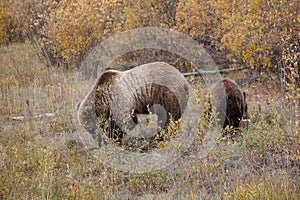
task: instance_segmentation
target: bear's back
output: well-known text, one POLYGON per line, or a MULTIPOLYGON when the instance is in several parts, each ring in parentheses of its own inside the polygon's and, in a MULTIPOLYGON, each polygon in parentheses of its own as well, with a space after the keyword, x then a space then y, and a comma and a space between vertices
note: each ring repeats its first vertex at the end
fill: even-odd
POLYGON ((185 79, 181 73, 174 67, 166 63, 162 62, 152 62, 154 63, 149 63, 141 65, 130 70, 124 72, 124 74, 145 79, 150 78, 148 79, 153 81, 165 79, 163 80, 169 80, 170 82, 174 80, 173 78, 178 79, 184 82, 185 82, 185 79))
POLYGON ((131 94, 135 94, 137 88, 142 88, 148 85, 159 85, 167 88, 174 93, 181 93, 179 94, 185 93, 184 91, 188 92, 189 88, 189 84, 182 74, 174 67, 166 63, 162 62, 153 62, 155 63, 150 63, 139 66, 127 71, 121 72, 121 75, 117 85, 124 88, 120 90, 126 91, 131 94))

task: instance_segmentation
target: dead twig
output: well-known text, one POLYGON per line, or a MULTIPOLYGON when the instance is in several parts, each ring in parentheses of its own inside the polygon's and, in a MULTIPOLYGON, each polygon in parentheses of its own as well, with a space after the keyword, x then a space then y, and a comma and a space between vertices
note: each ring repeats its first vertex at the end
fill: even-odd
POLYGON ((238 71, 246 69, 250 69, 249 68, 248 66, 239 66, 241 67, 227 69, 215 70, 203 71, 205 70, 200 70, 196 72, 190 72, 182 73, 185 77, 189 76, 198 75, 211 74, 215 74, 219 73, 222 74, 226 74, 234 71, 238 71))

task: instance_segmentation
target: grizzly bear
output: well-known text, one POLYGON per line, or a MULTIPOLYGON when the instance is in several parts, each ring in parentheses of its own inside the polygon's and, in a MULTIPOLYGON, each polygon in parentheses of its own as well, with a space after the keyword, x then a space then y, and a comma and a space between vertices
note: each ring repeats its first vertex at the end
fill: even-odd
POLYGON ((138 122, 138 114, 147 114, 152 113, 156 114, 159 122, 159 127, 164 128, 168 124, 171 117, 175 120, 179 119, 186 108, 189 95, 189 85, 187 81, 177 69, 167 63, 159 62, 155 62, 142 65, 126 71, 108 70, 104 71, 97 79, 93 87, 88 94, 80 104, 78 110, 78 118, 84 128, 93 133, 97 123, 95 119, 101 118, 105 121, 109 137, 113 137, 116 132, 119 138, 124 134, 133 129, 138 122))
POLYGON ((240 122, 242 118, 247 116, 247 110, 246 93, 242 91, 242 89, 238 86, 236 82, 227 78, 225 78, 218 81, 212 85, 211 90, 212 99, 211 101, 215 110, 218 114, 218 117, 222 123, 224 120, 223 127, 224 128, 227 126, 232 126, 236 128, 240 126, 240 122))

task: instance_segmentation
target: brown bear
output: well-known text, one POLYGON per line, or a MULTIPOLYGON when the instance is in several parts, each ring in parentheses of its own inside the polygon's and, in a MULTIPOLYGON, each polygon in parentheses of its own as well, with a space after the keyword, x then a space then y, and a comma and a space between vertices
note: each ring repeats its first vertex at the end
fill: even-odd
POLYGON ((242 91, 242 90, 235 81, 225 78, 218 81, 212 85, 211 90, 212 99, 211 101, 215 110, 218 114, 218 117, 222 123, 224 120, 223 127, 224 129, 227 125, 232 126, 236 128, 240 126, 240 122, 243 117, 247 117, 247 110, 246 93, 242 91))
POLYGON ((137 114, 145 114, 154 113, 158 115, 159 126, 163 128, 168 124, 170 117, 175 120, 179 119, 186 108, 189 95, 189 85, 187 81, 177 69, 166 63, 160 62, 156 62, 142 65, 126 71, 108 70, 101 74, 96 81, 93 87, 88 94, 80 104, 78 108, 78 118, 84 128, 93 134, 96 128, 97 123, 95 119, 101 118, 105 120, 108 128, 109 137, 113 137, 116 131, 122 134, 133 128, 138 122, 137 114))

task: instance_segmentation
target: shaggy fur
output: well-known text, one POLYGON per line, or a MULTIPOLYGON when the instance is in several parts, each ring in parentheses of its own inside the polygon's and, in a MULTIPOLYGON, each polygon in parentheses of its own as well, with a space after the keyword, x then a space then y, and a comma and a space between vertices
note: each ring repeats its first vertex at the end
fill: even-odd
POLYGON ((137 114, 149 114, 149 111, 158 115, 158 118, 161 122, 160 126, 163 128, 167 125, 171 116, 175 120, 180 118, 186 107, 189 95, 189 84, 177 69, 166 63, 158 62, 154 63, 145 64, 124 72, 113 70, 108 70, 102 73, 89 93, 80 105, 78 111, 79 121, 84 124, 83 120, 86 120, 87 116, 92 115, 87 113, 85 108, 94 108, 96 118, 100 117, 104 119, 108 122, 108 128, 110 134, 117 130, 122 126, 122 130, 132 129, 138 122, 137 114), (162 111, 157 105, 161 105, 165 108, 165 112, 162 111), (92 106, 87 105, 92 104, 92 106))
POLYGON ((247 110, 246 95, 238 85, 233 80, 229 79, 222 79, 217 82, 211 87, 212 101, 212 103, 215 109, 218 114, 218 118, 221 119, 225 116, 223 127, 224 128, 229 125, 229 126, 238 127, 240 126, 240 122, 244 116, 248 115, 247 114, 247 110))

